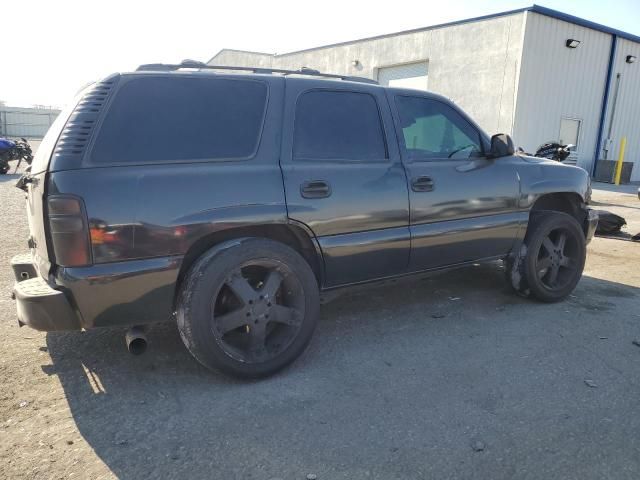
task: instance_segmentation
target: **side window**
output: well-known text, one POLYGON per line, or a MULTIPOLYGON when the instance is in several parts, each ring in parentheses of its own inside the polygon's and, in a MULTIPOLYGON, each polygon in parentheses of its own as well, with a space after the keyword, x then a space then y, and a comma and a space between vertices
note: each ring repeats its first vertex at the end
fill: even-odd
POLYGON ((296 107, 293 155, 294 159, 317 160, 339 159, 344 160, 382 160, 387 158, 386 146, 379 112, 375 98, 369 94, 341 91, 314 90, 304 93, 298 100, 296 107))
POLYGON ((413 159, 437 159, 448 158, 461 159, 482 156, 482 145, 479 132, 474 128, 454 109, 442 102, 421 97, 396 96, 396 103, 403 135, 404 143, 403 147, 408 158, 413 159))
POLYGON ((264 118, 267 95, 266 83, 256 81, 207 78, 165 77, 142 77, 131 80, 120 88, 106 115, 91 154, 91 161, 95 163, 108 164, 163 162, 217 159, 239 159, 251 157, 256 151, 264 118))

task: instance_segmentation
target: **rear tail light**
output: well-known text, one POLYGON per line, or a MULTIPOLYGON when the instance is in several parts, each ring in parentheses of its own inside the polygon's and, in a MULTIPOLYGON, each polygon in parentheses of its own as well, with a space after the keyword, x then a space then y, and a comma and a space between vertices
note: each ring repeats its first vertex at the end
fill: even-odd
POLYGON ((85 266, 91 264, 91 253, 87 218, 82 200, 74 196, 57 195, 48 197, 48 211, 49 225, 55 261, 59 266, 70 267, 85 266))

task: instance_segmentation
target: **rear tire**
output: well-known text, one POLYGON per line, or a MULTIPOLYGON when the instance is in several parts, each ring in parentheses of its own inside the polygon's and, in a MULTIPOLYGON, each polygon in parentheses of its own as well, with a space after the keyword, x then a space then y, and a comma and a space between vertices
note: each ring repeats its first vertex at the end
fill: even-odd
POLYGON ((209 250, 189 270, 178 297, 177 320, 179 331, 185 345, 195 358, 206 367, 237 377, 256 378, 268 376, 289 365, 305 350, 311 338, 319 317, 319 289, 314 273, 302 256, 288 246, 272 240, 255 238, 244 238, 226 242, 209 250))
POLYGON ((586 242, 584 234, 578 222, 572 216, 559 212, 542 211, 532 212, 524 242, 519 252, 507 261, 506 271, 509 282, 518 293, 525 296, 531 296, 543 302, 556 302, 564 299, 574 290, 582 275, 586 258, 586 242))
POLYGON ((0 174, 5 174, 9 171, 10 167, 8 164, 0 164, 0 174))

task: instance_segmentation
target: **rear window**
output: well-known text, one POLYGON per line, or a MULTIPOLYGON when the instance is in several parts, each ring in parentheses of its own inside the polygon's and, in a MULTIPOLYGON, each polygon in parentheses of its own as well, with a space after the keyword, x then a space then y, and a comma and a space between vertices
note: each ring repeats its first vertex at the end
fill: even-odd
POLYGON ((381 160, 386 158, 386 148, 380 116, 375 98, 369 94, 343 91, 330 91, 318 90, 304 93, 297 102, 295 124, 294 159, 323 160, 335 159, 346 160, 381 160))
POLYGON ((42 141, 38 147, 31 166, 31 173, 36 174, 45 171, 49 164, 52 153, 63 129, 73 110, 82 96, 86 91, 86 89, 75 97, 73 101, 67 105, 56 118, 49 128, 42 141))
POLYGON ((133 79, 120 88, 107 113, 92 151, 91 158, 92 163, 110 164, 164 162, 217 159, 241 159, 253 156, 257 148, 264 118, 267 99, 267 85, 261 81, 206 78, 150 77, 133 79))

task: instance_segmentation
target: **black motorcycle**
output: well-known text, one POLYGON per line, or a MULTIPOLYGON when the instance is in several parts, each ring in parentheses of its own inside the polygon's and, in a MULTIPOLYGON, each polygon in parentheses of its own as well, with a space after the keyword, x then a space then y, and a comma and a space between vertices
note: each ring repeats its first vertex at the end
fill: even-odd
POLYGON ((18 160, 14 173, 17 171, 23 159, 30 166, 33 160, 33 155, 31 147, 26 139, 22 137, 19 141, 14 141, 3 138, 0 138, 0 174, 7 174, 10 168, 9 162, 13 160, 18 160))
POLYGON ((566 160, 570 156, 571 152, 575 149, 575 145, 572 144, 564 145, 554 142, 550 142, 544 144, 539 147, 535 154, 536 157, 546 158, 560 162, 566 160))

